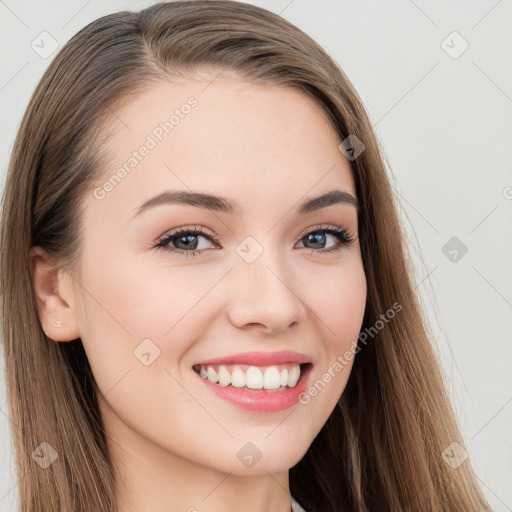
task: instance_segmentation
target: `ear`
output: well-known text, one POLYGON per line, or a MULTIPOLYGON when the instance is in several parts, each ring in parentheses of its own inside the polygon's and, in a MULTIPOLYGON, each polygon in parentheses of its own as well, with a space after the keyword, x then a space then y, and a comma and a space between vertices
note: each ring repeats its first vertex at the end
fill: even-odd
POLYGON ((31 248, 29 254, 30 267, 41 323, 46 334, 50 339, 61 342, 74 340, 80 337, 76 315, 76 309, 71 284, 71 276, 53 265, 43 249, 37 246, 31 248))

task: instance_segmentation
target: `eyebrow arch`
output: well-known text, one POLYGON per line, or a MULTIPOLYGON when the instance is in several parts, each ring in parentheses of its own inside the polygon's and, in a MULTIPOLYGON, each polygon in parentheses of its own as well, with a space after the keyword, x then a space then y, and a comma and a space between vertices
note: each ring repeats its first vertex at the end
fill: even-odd
MULTIPOLYGON (((133 217, 135 217, 147 210, 160 205, 178 204, 197 207, 219 212, 227 213, 233 215, 240 215, 241 210, 238 204, 225 198, 204 193, 188 191, 173 191, 167 190, 145 201, 136 211, 133 217)), ((301 204, 296 208, 295 213, 299 215, 303 215, 335 204, 345 204, 354 206, 358 212, 360 207, 358 199, 345 191, 337 190, 332 190, 317 197, 311 198, 301 204)))

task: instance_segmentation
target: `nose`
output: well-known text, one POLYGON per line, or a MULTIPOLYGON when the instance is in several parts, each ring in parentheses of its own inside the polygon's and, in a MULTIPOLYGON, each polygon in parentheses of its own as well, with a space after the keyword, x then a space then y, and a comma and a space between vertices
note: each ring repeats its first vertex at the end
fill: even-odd
POLYGON ((276 251, 266 248, 254 262, 249 263, 239 256, 235 257, 235 267, 231 273, 230 288, 232 292, 229 311, 229 318, 233 325, 241 329, 246 329, 250 326, 261 329, 270 334, 281 332, 304 319, 307 314, 297 286, 297 281, 292 274, 290 269, 276 251))

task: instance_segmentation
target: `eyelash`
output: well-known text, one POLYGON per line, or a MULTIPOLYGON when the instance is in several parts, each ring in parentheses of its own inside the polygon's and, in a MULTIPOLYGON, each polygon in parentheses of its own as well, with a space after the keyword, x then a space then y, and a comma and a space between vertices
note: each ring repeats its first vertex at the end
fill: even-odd
MULTIPOLYGON (((172 253, 176 253, 184 257, 194 257, 199 254, 201 254, 204 250, 187 251, 174 248, 168 245, 172 240, 177 239, 185 235, 201 235, 217 244, 219 243, 215 237, 206 233, 198 226, 193 228, 181 228, 169 234, 165 235, 159 239, 154 247, 155 249, 163 248, 172 253)), ((337 237, 340 243, 333 247, 328 249, 310 249, 311 253, 329 253, 341 250, 354 242, 357 238, 351 237, 345 229, 332 225, 318 226, 313 230, 307 232, 298 240, 301 241, 311 234, 322 233, 326 233, 331 234, 337 237)))

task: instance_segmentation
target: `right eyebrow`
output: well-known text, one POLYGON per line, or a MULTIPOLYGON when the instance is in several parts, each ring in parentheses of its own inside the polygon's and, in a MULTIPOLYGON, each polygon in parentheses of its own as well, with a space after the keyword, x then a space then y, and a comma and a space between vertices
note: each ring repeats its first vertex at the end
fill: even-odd
POLYGON ((240 210, 239 205, 223 197, 203 193, 188 191, 175 191, 167 190, 147 200, 142 204, 138 208, 133 216, 135 217, 141 214, 145 211, 151 208, 162 205, 171 204, 178 204, 197 207, 220 212, 228 213, 234 215, 240 215, 240 210))

